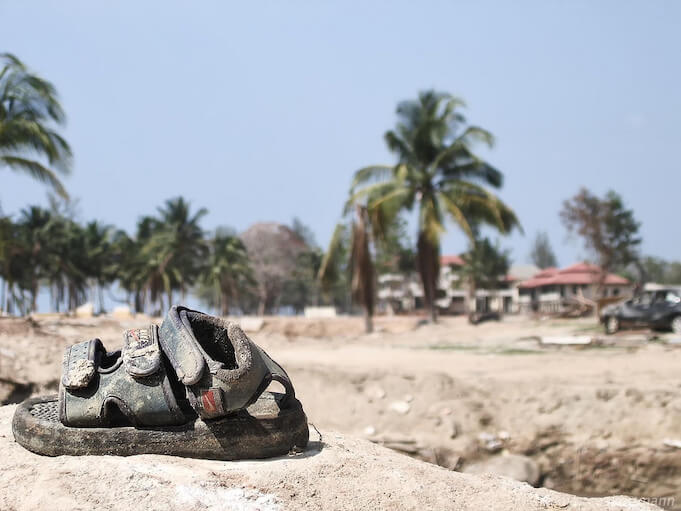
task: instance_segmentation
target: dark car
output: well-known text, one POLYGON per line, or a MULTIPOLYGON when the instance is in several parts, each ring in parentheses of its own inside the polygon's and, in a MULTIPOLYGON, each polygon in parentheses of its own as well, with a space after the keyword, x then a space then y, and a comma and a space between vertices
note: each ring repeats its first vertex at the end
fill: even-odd
POLYGON ((670 288, 651 291, 647 291, 625 302, 605 307, 601 313, 601 321, 604 325, 606 333, 611 334, 625 327, 643 327, 672 330, 675 334, 681 334, 681 293, 679 289, 670 288))

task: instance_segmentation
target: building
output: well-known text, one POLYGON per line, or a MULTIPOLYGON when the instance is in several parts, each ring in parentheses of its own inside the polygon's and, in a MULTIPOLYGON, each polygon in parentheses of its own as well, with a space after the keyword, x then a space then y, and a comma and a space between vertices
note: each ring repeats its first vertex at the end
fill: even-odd
POLYGON ((544 269, 529 279, 523 281, 518 284, 519 297, 518 302, 520 311, 527 312, 533 311, 542 312, 560 312, 577 303, 586 303, 595 301, 599 296, 599 285, 603 285, 603 297, 629 296, 633 291, 633 286, 626 278, 610 273, 604 276, 600 267, 584 262, 575 264, 563 269, 551 268, 544 269))
MULTIPOLYGON (((459 255, 442 255, 436 300, 436 304, 442 314, 465 314, 470 310, 479 312, 494 311, 501 311, 505 313, 515 313, 520 312, 518 284, 536 274, 540 269, 533 265, 521 265, 511 266, 509 274, 500 280, 498 288, 493 290, 477 289, 475 293, 475 303, 469 308, 468 301, 471 297, 466 282, 462 282, 457 270, 465 263, 459 255)), ((424 308, 423 290, 419 276, 415 273, 409 275, 395 274, 383 274, 378 277, 378 311, 390 314, 408 312, 424 308)))

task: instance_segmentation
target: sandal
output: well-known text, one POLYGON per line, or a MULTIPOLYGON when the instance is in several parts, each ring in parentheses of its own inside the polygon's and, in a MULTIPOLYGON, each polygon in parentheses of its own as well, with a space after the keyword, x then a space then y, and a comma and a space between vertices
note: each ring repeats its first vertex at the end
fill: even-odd
POLYGON ((82 342, 66 349, 63 361, 63 372, 58 395, 28 399, 19 405, 14 414, 12 426, 15 440, 30 451, 44 455, 111 455, 162 454, 224 460, 278 456, 304 448, 308 441, 307 419, 286 371, 248 338, 238 325, 182 306, 172 306, 162 325, 125 331, 123 350, 107 353, 99 339, 82 342), (266 391, 273 380, 284 387, 285 394, 266 391))

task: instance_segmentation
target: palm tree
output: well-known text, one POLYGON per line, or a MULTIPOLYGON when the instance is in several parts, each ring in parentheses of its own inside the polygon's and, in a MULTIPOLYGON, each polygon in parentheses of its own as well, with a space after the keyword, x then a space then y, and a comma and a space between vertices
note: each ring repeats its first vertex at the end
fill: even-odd
POLYGON ((20 218, 17 224, 22 255, 21 259, 25 277, 31 297, 31 311, 37 311, 37 299, 40 283, 40 279, 48 273, 48 267, 51 253, 51 242, 55 239, 51 232, 54 226, 54 219, 49 211, 36 206, 21 210, 20 218))
MULTIPOLYGON (((370 334, 373 330, 373 317, 375 305, 375 269, 371 253, 372 235, 372 225, 367 207, 361 204, 348 202, 345 209, 345 215, 353 214, 350 227, 350 244, 348 268, 351 274, 351 286, 353 299, 364 307, 365 331, 370 334)), ((342 264, 338 257, 343 253, 343 239, 347 228, 343 223, 339 223, 335 229, 328 249, 322 261, 318 275, 323 290, 328 291, 333 283, 338 277, 338 269, 342 264)))
POLYGON ((71 151, 69 145, 52 126, 65 124, 65 116, 58 99, 56 90, 51 83, 29 72, 24 64, 15 56, 6 53, 0 55, 0 147, 0 166, 28 174, 32 177, 47 184, 62 197, 68 196, 56 173, 69 174, 71 163, 71 151), (33 155, 44 158, 43 162, 33 159, 33 155))
MULTIPOLYGON (((147 265, 142 254, 143 245, 148 239, 143 236, 141 227, 144 222, 142 219, 138 224, 136 237, 132 238, 124 230, 118 230, 112 235, 111 252, 111 263, 112 279, 117 280, 121 288, 128 292, 127 301, 133 304, 135 312, 143 312, 145 308, 145 284, 149 278, 146 272, 147 265)), ((127 300, 116 300, 123 302, 127 300)))
POLYGON ((209 242, 209 253, 208 260, 202 271, 200 279, 202 294, 210 306, 219 307, 220 311, 223 316, 229 315, 231 304, 239 299, 244 291, 255 284, 252 269, 250 265, 246 248, 239 237, 223 229, 218 229, 213 237, 209 242))
POLYGON ((91 221, 86 224, 82 230, 82 233, 85 246, 85 257, 87 277, 91 288, 91 300, 93 304, 99 300, 99 313, 103 312, 104 307, 103 292, 104 288, 110 284, 115 280, 115 269, 111 267, 112 258, 111 241, 111 227, 103 224, 97 221, 91 221))
POLYGON ((494 141, 491 133, 476 126, 467 125, 465 117, 459 111, 464 105, 463 101, 448 94, 426 91, 419 94, 418 100, 401 102, 397 108, 398 122, 395 129, 387 132, 384 137, 389 150, 396 154, 398 160, 396 165, 375 165, 360 169, 355 173, 351 194, 351 201, 366 199, 370 217, 389 223, 402 211, 418 210, 417 266, 423 285, 425 302, 433 322, 438 318, 435 297, 439 273, 440 239, 445 230, 445 218, 450 218, 473 240, 472 223, 492 225, 503 234, 520 225, 514 212, 497 197, 486 189, 484 185, 500 188, 504 178, 499 171, 474 154, 471 148, 474 143, 481 142, 491 147, 494 141))

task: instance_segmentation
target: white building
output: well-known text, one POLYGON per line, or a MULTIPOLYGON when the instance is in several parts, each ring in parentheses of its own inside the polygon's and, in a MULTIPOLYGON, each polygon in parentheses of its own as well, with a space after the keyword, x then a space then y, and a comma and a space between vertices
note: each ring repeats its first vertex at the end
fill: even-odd
MULTIPOLYGON (((469 311, 502 311, 507 314, 520 312, 518 284, 539 272, 539 268, 533 265, 519 265, 511 266, 509 273, 499 284, 498 290, 477 289, 475 293, 475 303, 468 307, 469 291, 467 284, 461 281, 456 269, 463 265, 463 260, 458 255, 446 255, 441 257, 441 266, 436 299, 436 303, 441 312, 447 314, 463 314, 469 311)), ((413 311, 424 308, 423 289, 419 276, 415 273, 406 276, 401 274, 386 274, 378 276, 378 310, 388 314, 413 311)))

